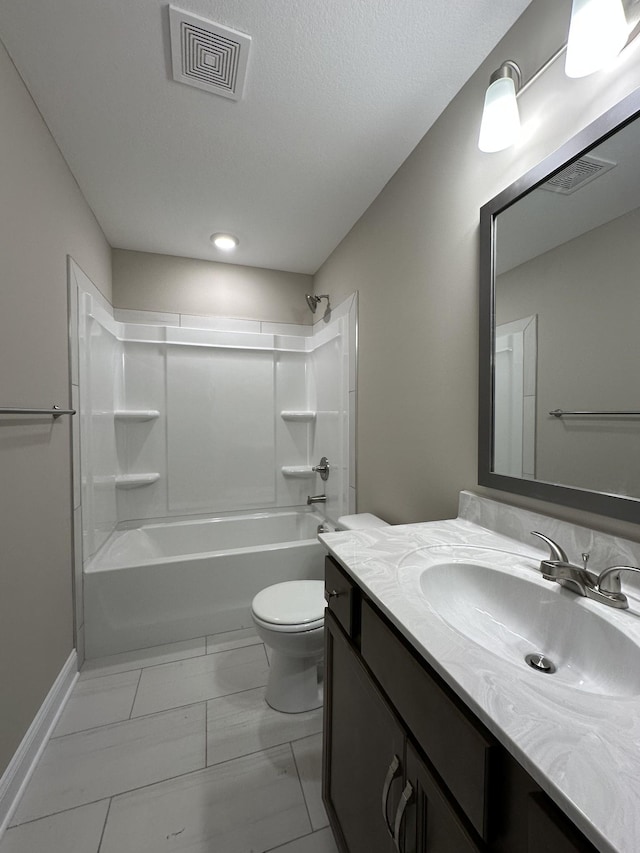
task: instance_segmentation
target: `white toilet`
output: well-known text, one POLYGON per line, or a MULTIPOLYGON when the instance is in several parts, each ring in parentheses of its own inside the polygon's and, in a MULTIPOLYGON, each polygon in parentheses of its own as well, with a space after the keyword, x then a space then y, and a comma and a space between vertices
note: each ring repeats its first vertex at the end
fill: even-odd
POLYGON ((297 713, 321 707, 323 699, 320 669, 324 648, 324 582, 317 580, 301 580, 280 583, 268 587, 257 594, 252 601, 252 615, 258 634, 270 651, 270 668, 265 698, 268 704, 276 710, 288 713, 297 713))
MULTIPOLYGON (((276 710, 288 713, 298 713, 320 707, 323 701, 322 664, 324 649, 324 582, 319 580, 299 580, 275 584, 260 591, 253 599, 251 612, 258 634, 270 651, 270 668, 265 698, 268 704, 276 710)), ((387 526, 385 521, 367 513, 341 517, 337 523, 343 529, 387 526)))

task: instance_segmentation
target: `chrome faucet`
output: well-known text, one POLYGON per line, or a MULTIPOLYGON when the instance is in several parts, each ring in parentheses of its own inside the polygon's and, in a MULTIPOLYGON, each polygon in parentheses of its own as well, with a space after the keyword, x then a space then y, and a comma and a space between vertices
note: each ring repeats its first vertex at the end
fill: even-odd
POLYGON ((539 537, 549 546, 551 553, 549 559, 540 561, 540 569, 545 579, 557 582, 580 595, 616 608, 625 609, 629 607, 628 597, 621 592, 620 572, 625 571, 640 573, 640 568, 629 566, 613 566, 605 569, 597 576, 587 570, 588 554, 582 554, 584 566, 580 567, 571 563, 563 549, 556 543, 548 537, 536 531, 532 531, 532 535, 539 537))
POLYGON ((317 503, 324 503, 327 499, 326 495, 319 495, 315 496, 307 496, 307 502, 306 500, 307 505, 311 505, 317 503))
POLYGON ((586 589, 594 586, 594 580, 586 569, 570 563, 569 559, 564 550, 556 543, 548 537, 536 531, 530 532, 541 539, 549 546, 551 554, 549 559, 541 561, 540 568, 544 579, 555 581, 573 590, 583 596, 587 595, 586 589))

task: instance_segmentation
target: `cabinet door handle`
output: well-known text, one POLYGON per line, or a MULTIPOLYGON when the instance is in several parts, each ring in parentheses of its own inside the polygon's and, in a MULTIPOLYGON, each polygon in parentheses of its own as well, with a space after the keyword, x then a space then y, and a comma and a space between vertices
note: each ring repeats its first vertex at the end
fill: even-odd
POLYGON ((397 755, 394 755, 387 772, 382 791, 382 810, 383 818, 388 830, 389 834, 392 839, 394 838, 393 829, 388 819, 387 813, 388 807, 388 799, 391 785, 400 767, 400 761, 397 755))
POLYGON ((330 591, 325 589, 324 593, 324 597, 327 602, 329 602, 331 598, 335 598, 339 597, 340 593, 334 589, 330 591))
POLYGON ((397 853, 402 853, 400 842, 400 834, 402 822, 406 809, 413 795, 413 788, 410 782, 407 782, 399 802, 395 817, 394 826, 393 838, 397 853))

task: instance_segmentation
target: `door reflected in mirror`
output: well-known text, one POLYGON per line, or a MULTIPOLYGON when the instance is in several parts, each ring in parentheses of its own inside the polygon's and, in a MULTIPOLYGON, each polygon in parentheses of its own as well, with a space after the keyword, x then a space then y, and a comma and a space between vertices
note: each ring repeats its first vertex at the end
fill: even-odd
POLYGON ((498 473, 510 476, 531 479, 535 477, 536 444, 537 346, 537 317, 536 315, 496 325, 494 359, 495 388, 494 409, 495 432, 494 470, 498 473))

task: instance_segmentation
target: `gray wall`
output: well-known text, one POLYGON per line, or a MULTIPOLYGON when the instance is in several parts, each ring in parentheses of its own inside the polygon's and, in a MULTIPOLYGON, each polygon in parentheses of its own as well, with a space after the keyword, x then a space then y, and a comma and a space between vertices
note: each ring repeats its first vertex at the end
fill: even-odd
MULTIPOLYGON (((0 197, 0 248, 1 268, 0 301, 0 405, 33 406, 69 403, 67 324, 67 254, 71 254, 105 293, 110 296, 111 250, 4 48, 0 44, 0 172, 3 176, 0 197)), ((69 449, 69 417, 57 421, 0 419, 0 769, 2 773, 73 648, 71 500, 71 459, 69 449)))
MULTIPOLYGON (((509 57, 519 62, 526 80, 566 40, 571 0, 534 0, 522 17, 463 89, 316 275, 315 292, 329 293, 336 302, 355 289, 359 289, 358 510, 374 512, 395 523, 450 516, 456 513, 458 491, 477 484, 478 260, 479 207, 640 84, 640 39, 613 70, 578 80, 567 79, 560 59, 519 100, 523 124, 523 141, 511 149, 491 155, 478 151, 477 141, 484 94, 490 73, 509 57)), ((498 493, 508 501, 639 538, 640 528, 498 493)))
POLYGON ((306 292, 312 292, 313 279, 309 275, 156 254, 116 249, 113 253, 113 302, 115 308, 193 315, 209 315, 245 319, 302 324, 312 324, 313 315, 308 308, 304 297, 306 292))
POLYGON ((640 226, 640 210, 635 210, 510 270, 496 279, 496 323, 502 323, 537 314, 537 384, 536 477, 542 480, 618 494, 640 496, 640 431, 637 419, 555 418, 548 413, 557 408, 569 410, 616 410, 635 409, 640 399, 640 374, 638 370, 638 309, 640 305, 636 272, 640 266, 640 248, 637 237, 640 226))

